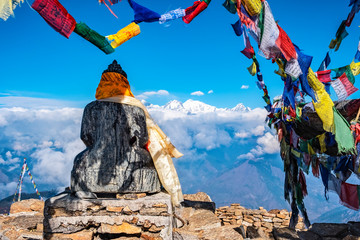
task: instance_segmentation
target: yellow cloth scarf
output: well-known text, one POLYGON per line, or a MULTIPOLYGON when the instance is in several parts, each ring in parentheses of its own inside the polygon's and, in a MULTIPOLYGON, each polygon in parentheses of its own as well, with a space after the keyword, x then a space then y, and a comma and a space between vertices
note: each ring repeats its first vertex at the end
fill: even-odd
POLYGON ((102 99, 114 96, 121 95, 129 96, 134 97, 130 89, 130 86, 128 81, 126 77, 119 73, 113 72, 106 72, 104 73, 103 73, 95 95, 96 99, 102 99))
POLYGON ((100 101, 112 102, 131 105, 141 108, 144 112, 146 117, 146 122, 149 139, 149 144, 148 148, 158 174, 160 181, 167 192, 171 195, 172 203, 177 207, 183 200, 183 196, 179 179, 175 168, 172 159, 172 157, 178 158, 183 156, 174 146, 169 139, 156 123, 152 119, 145 106, 137 99, 132 96, 127 95, 118 95, 99 100, 100 101))

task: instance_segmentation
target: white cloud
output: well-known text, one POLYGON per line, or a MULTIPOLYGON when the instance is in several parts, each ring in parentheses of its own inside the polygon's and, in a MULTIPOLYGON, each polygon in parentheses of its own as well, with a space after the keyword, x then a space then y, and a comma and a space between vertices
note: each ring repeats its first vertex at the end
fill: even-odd
POLYGON ((192 92, 191 95, 196 96, 202 96, 205 94, 201 91, 194 91, 196 92, 192 92))
POLYGON ((249 85, 243 85, 242 84, 241 89, 248 89, 249 87, 249 85))
POLYGON ((141 99, 145 100, 143 99, 148 99, 149 97, 156 96, 168 96, 169 94, 169 92, 165 90, 160 90, 156 91, 151 91, 145 92, 141 94, 136 96, 137 98, 141 99))
POLYGON ((267 154, 271 154, 278 153, 280 149, 279 144, 275 135, 274 135, 269 132, 268 131, 265 135, 258 138, 257 142, 261 148, 263 152, 267 154))
POLYGON ((214 91, 213 90, 209 90, 208 93, 208 94, 212 94, 214 91))
MULTIPOLYGON (((12 108, 0 108, 0 118, 7 123, 0 126, 0 171, 4 169, 17 171, 23 157, 27 157, 30 168, 40 191, 45 190, 40 188, 45 185, 52 188, 69 186, 70 174, 75 156, 85 148, 80 138, 80 127, 83 110, 78 108, 26 108, 14 107, 12 108)), ((260 155, 254 152, 258 147, 263 155, 275 151, 267 141, 272 140, 264 126, 264 120, 267 113, 264 109, 258 108, 243 112, 238 112, 221 110, 189 113, 185 111, 167 110, 159 106, 153 106, 148 109, 151 115, 169 137, 176 147, 183 153, 185 157, 173 161, 178 162, 193 162, 206 161, 209 156, 208 150, 220 150, 224 148, 229 148, 234 144, 244 144, 238 142, 252 141, 250 148, 255 150, 246 152, 241 148, 232 147, 232 151, 238 151, 233 158, 246 154, 247 158, 259 159, 260 155)), ((0 193, 0 196, 11 194, 15 189, 8 192, 0 193)))

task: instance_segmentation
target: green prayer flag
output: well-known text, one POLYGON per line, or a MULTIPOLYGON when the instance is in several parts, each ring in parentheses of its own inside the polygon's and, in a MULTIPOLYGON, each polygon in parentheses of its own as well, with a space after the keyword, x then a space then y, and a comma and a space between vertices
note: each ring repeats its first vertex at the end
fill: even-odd
POLYGON ((304 140, 300 138, 299 141, 300 149, 302 152, 309 153, 308 150, 308 141, 306 140, 304 140))
POLYGON ((236 0, 235 1, 233 0, 225 0, 225 3, 224 1, 223 5, 230 13, 235 14, 237 11, 236 5, 236 3, 237 5, 236 0))
POLYGON ((262 8, 260 13, 259 16, 258 26, 260 30, 260 42, 261 42, 264 30, 264 3, 262 3, 262 8))
POLYGON ((350 130, 350 126, 349 124, 344 118, 337 110, 334 106, 333 108, 334 115, 335 135, 335 139, 337 143, 338 147, 338 153, 340 154, 344 153, 345 154, 355 154, 355 148, 354 139, 352 134, 350 130))
POLYGON ((75 28, 74 31, 75 32, 82 37, 92 43, 105 53, 108 54, 112 53, 115 51, 114 48, 112 48, 110 44, 107 40, 106 38, 90 28, 84 23, 80 22, 81 23, 77 23, 75 28))
POLYGON ((346 65, 348 66, 344 66, 339 68, 336 68, 331 70, 335 72, 335 77, 333 78, 338 78, 344 73, 346 73, 347 76, 349 81, 353 84, 355 83, 355 78, 353 74, 349 65, 346 65))

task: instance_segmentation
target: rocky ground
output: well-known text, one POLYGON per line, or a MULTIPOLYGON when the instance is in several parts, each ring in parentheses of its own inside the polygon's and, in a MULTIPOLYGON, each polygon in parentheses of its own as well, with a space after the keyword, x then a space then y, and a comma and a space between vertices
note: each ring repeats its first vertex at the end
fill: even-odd
MULTIPOLYGON (((283 240, 287 239, 326 240, 334 240, 338 239, 347 240, 360 239, 360 223, 356 222, 350 222, 346 224, 318 223, 314 223, 309 230, 304 229, 304 225, 301 220, 294 230, 287 227, 291 214, 285 210, 272 210, 268 211, 262 208, 254 210, 245 208, 236 203, 229 206, 215 209, 215 205, 205 193, 196 193, 198 194, 186 195, 184 205, 181 209, 177 209, 175 214, 178 218, 178 228, 173 228, 173 239, 178 240, 183 240, 212 239, 216 240, 253 239, 270 239, 283 240)), ((30 199, 15 203, 11 206, 10 215, 0 215, 0 239, 8 240, 33 239, 43 239, 43 216, 44 202, 34 199, 30 199)), ((74 233, 66 238, 54 236, 52 239, 65 239, 86 240, 93 239, 95 229, 87 229, 82 231, 74 233)), ((111 239, 132 239, 159 240, 162 238, 149 235, 136 235, 131 235, 111 237, 111 239)), ((123 224, 122 228, 131 227, 131 222, 123 224)))

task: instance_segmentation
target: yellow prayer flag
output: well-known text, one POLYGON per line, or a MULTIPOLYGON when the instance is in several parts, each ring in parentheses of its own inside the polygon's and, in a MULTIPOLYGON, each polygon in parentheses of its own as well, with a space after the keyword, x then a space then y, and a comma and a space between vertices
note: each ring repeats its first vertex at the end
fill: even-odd
POLYGON ((248 13, 252 16, 257 15, 261 12, 262 7, 261 0, 243 0, 243 4, 248 13))
POLYGON ((325 131, 335 133, 333 107, 334 105, 328 93, 325 91, 324 86, 318 79, 315 74, 311 68, 309 68, 308 74, 307 78, 310 86, 315 92, 317 102, 316 103, 313 99, 313 104, 316 111, 320 119, 322 120, 323 124, 323 128, 325 131))
POLYGON ((131 39, 131 38, 140 34, 140 26, 133 22, 132 23, 122 29, 115 34, 107 36, 106 38, 111 41, 111 45, 114 49, 115 48, 119 46, 125 42, 131 39))
POLYGON ((324 133, 316 137, 318 138, 321 150, 321 153, 325 153, 327 149, 326 150, 325 135, 327 133, 324 133))
POLYGON ((352 62, 350 65, 351 70, 353 75, 356 76, 360 74, 360 62, 356 63, 353 61, 352 62))
POLYGON ((254 61, 251 65, 252 66, 250 66, 247 68, 249 72, 252 76, 255 76, 256 72, 256 65, 254 61))

